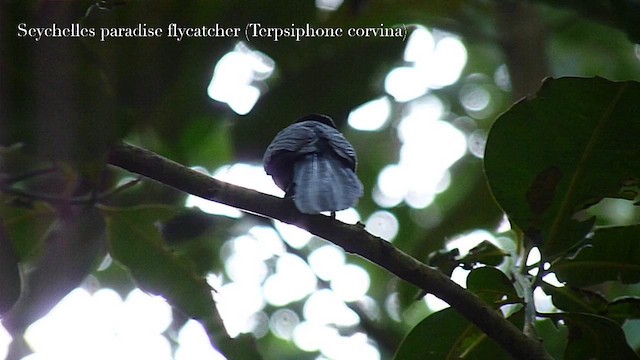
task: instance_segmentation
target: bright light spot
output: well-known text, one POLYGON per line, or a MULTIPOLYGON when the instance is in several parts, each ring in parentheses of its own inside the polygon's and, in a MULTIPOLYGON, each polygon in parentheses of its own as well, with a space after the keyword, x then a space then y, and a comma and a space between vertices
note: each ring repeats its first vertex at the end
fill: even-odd
POLYGON ((213 293, 221 316, 227 331, 230 336, 234 337, 242 333, 248 333, 253 330, 255 324, 252 320, 253 316, 264 308, 265 302, 262 294, 262 290, 259 284, 241 283, 232 282, 217 288, 217 292, 213 293))
POLYGON ((528 266, 538 263, 541 259, 541 254, 538 248, 533 248, 529 253, 529 255, 527 259, 526 264, 528 266))
POLYGON ((293 342, 301 350, 309 352, 318 351, 324 343, 330 341, 338 335, 339 337, 337 329, 321 324, 307 321, 303 321, 295 327, 293 334, 293 342))
POLYGON ((316 290, 317 278, 309 266, 304 260, 297 256, 292 254, 283 254, 278 260, 276 264, 276 273, 268 277, 263 286, 263 290, 266 301, 275 306, 282 306, 302 299, 311 293, 316 290))
POLYGON ((266 260, 272 257, 284 254, 286 251, 283 241, 278 234, 272 227, 262 226, 254 226, 247 233, 255 238, 257 242, 251 244, 256 246, 249 251, 255 252, 259 255, 261 259, 266 260))
POLYGON ((557 309, 553 304, 551 296, 547 295, 539 286, 534 291, 533 296, 534 294, 534 300, 536 311, 543 313, 555 312, 557 309))
POLYGON ((397 102, 404 102, 415 99, 425 94, 431 89, 438 89, 453 84, 458 80, 467 61, 467 52, 461 41, 452 35, 444 34, 440 40, 434 44, 434 39, 428 29, 418 28, 411 33, 405 49, 404 59, 411 65, 395 68, 390 71, 385 79, 385 91, 394 97, 397 102))
POLYGON ((4 329, 4 328, 1 323, 0 326, 0 358, 5 359, 8 352, 8 347, 12 340, 12 338, 8 332, 4 329))
MULTIPOLYGON (((219 168, 211 175, 205 169, 198 167, 193 169, 208 175, 225 182, 277 196, 281 196, 285 193, 277 187, 270 176, 267 175, 262 167, 243 163, 236 163, 238 164, 224 165, 219 168)), ((242 217, 242 212, 235 208, 222 204, 203 199, 189 194, 186 200, 185 207, 197 207, 207 213, 221 215, 236 218, 242 217)))
POLYGON ((384 167, 379 173, 377 185, 381 192, 387 197, 394 199, 402 199, 408 190, 408 182, 409 174, 407 174, 401 166, 395 164, 391 164, 384 167))
POLYGON ((226 273, 232 281, 239 282, 257 284, 261 284, 269 273, 266 265, 262 259, 257 254, 248 252, 237 252, 232 254, 226 259, 224 264, 226 273))
POLYGON ((329 281, 337 275, 340 276, 340 271, 344 264, 345 264, 346 256, 342 249, 333 245, 325 245, 314 250, 308 257, 308 262, 310 267, 319 278, 325 281, 329 281))
POLYGON ((469 136, 467 141, 468 145, 469 152, 479 159, 484 157, 485 148, 487 139, 487 131, 479 129, 472 132, 469 136))
POLYGON ((367 131, 373 131, 381 129, 384 126, 388 119, 391 111, 391 103, 387 96, 374 100, 372 100, 360 106, 351 112, 348 117, 348 122, 351 127, 358 130, 367 131))
POLYGON ((272 73, 275 67, 273 60, 264 54, 258 51, 252 50, 242 42, 238 42, 233 51, 224 55, 218 62, 215 67, 213 76, 207 90, 209 97, 217 101, 227 103, 232 110, 241 115, 244 115, 251 111, 261 94, 259 88, 253 85, 255 82, 259 82, 269 77, 272 73))
POLYGON ((398 205, 402 202, 403 198, 402 196, 394 197, 390 196, 381 189, 380 190, 379 185, 376 185, 372 191, 372 198, 377 205, 384 208, 390 208, 398 205))
POLYGON ((511 224, 506 214, 503 214, 501 221, 496 230, 497 233, 501 233, 506 232, 511 230, 511 224))
POLYGON ((360 216, 358 212, 354 208, 350 208, 348 209, 347 209, 336 212, 336 219, 342 222, 349 224, 355 224, 360 221, 360 216))
POLYGON ((366 335, 362 333, 357 333, 347 337, 340 336, 325 344, 321 349, 322 354, 333 360, 348 360, 352 359, 365 360, 380 360, 380 354, 376 347, 369 343, 366 335))
POLYGON ((565 286, 564 283, 560 282, 556 276, 555 273, 549 273, 543 277, 543 281, 554 286, 559 287, 563 287, 565 286))
POLYGON ((171 309, 162 298, 148 296, 137 289, 132 291, 124 302, 112 289, 101 289, 93 295, 82 289, 76 289, 71 292, 46 316, 36 322, 26 330, 25 337, 38 357, 49 359, 114 359, 137 359, 142 358, 171 359, 171 346, 162 334, 171 322, 171 309), (100 353, 96 353, 96 349, 100 349, 100 353))
POLYGON ((337 296, 341 298, 343 301, 350 302, 362 299, 366 294, 370 285, 370 278, 368 273, 358 265, 347 264, 340 269, 340 275, 334 277, 331 281, 331 288, 337 296))
POLYGON ((436 45, 434 52, 434 63, 429 65, 434 67, 429 71, 432 76, 430 88, 435 88, 448 86, 453 84, 458 80, 467 61, 467 53, 465 48, 461 41, 455 37, 449 36, 440 40, 436 45))
POLYGON ((386 311, 390 318, 397 322, 402 321, 401 309, 399 295, 397 292, 393 292, 385 300, 384 306, 386 311))
POLYGON ((419 97, 427 93, 428 89, 428 84, 423 81, 420 81, 420 73, 415 67, 397 67, 390 71, 385 78, 385 91, 392 96, 398 102, 406 102, 419 97))
POLYGON ((430 62, 433 56, 434 44, 434 40, 430 32, 425 28, 421 27, 417 27, 411 34, 408 39, 404 54, 404 60, 408 62, 430 62))
POLYGON ((399 230, 399 223, 396 217, 391 213, 387 211, 376 211, 367 219, 365 228, 366 227, 367 231, 376 236, 378 236, 387 241, 392 241, 396 236, 399 230))
POLYGON ((297 313, 289 309, 278 309, 270 316, 269 326, 274 335, 278 337, 283 339, 290 340, 296 327, 300 322, 299 315, 298 317, 297 313))
POLYGON ((438 311, 448 308, 449 306, 447 303, 442 300, 431 294, 427 294, 424 299, 424 300, 426 304, 430 310, 435 312, 438 311))
POLYGON ((503 64, 497 68, 494 74, 494 82, 498 88, 506 92, 510 92, 512 90, 512 86, 510 77, 509 72, 507 66, 503 64))
POLYGON ((341 5, 343 2, 343 0, 316 0, 315 4, 318 9, 330 11, 334 11, 338 9, 341 5))
POLYGON ((334 324, 340 326, 354 326, 359 323, 359 318, 357 314, 347 307, 343 301, 331 290, 327 289, 323 289, 313 293, 305 302, 303 309, 304 318, 309 322, 323 325, 334 324))
POLYGON ((486 109, 490 104, 491 99, 491 95, 489 91, 481 85, 473 84, 465 84, 460 91, 460 101, 467 111, 474 115, 486 109))
POLYGON ((277 221, 274 222, 275 227, 280 234, 284 240, 288 244, 294 248, 299 249, 305 246, 311 239, 313 235, 306 231, 295 226, 277 221))
POLYGON ((388 207, 397 205, 402 199, 410 206, 416 208, 423 208, 431 204, 436 194, 447 189, 450 182, 448 168, 466 153, 467 145, 466 139, 463 133, 448 122, 435 119, 441 115, 442 107, 441 102, 435 97, 416 106, 410 114, 402 119, 398 127, 398 135, 403 144, 400 153, 400 160, 398 164, 387 165, 379 174, 377 185, 378 194, 374 189, 373 198, 381 206, 388 207))
POLYGON ((194 320, 188 320, 178 334, 178 340, 179 346, 175 353, 175 360, 225 360, 225 357, 214 349, 213 349, 205 331, 200 323, 194 320))

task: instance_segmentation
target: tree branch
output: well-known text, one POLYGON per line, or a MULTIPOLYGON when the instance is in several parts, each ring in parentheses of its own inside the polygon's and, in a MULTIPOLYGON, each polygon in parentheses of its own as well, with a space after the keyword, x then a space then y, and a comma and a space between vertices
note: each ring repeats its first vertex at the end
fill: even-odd
POLYGON ((308 215, 298 212, 291 200, 280 198, 217 180, 144 149, 127 144, 118 144, 112 150, 108 159, 109 163, 129 171, 150 178, 187 193, 300 227, 341 247, 346 251, 363 257, 403 279, 421 288, 448 303, 470 321, 509 352, 514 357, 520 359, 551 359, 540 342, 529 338, 502 316, 500 312, 494 311, 477 297, 455 283, 439 271, 424 264, 398 249, 388 242, 370 234, 360 225, 349 225, 323 215, 308 215))

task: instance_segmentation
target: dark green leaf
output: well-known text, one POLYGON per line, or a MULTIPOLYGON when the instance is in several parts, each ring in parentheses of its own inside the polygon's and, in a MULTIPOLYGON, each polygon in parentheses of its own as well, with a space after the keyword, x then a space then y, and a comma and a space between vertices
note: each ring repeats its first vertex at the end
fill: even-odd
POLYGON ((623 184, 640 178, 640 122, 636 119, 640 111, 640 82, 613 82, 600 78, 562 78, 547 80, 536 97, 519 102, 496 121, 491 130, 487 141, 485 157, 485 171, 495 198, 515 225, 524 231, 538 245, 545 256, 552 258, 574 247, 581 242, 592 226, 594 220, 576 221, 573 214, 606 197, 618 197, 623 184))
POLYGON ((606 281, 620 281, 624 283, 635 283, 640 282, 640 226, 630 226, 626 227, 610 227, 598 229, 595 233, 590 246, 584 248, 573 258, 560 260, 550 268, 555 273, 559 280, 565 282, 570 285, 579 287, 596 284, 606 281))
POLYGON ((475 294, 488 304, 497 309, 502 305, 510 303, 517 303, 521 301, 515 289, 511 280, 501 271, 493 267, 487 267, 476 268, 470 272, 467 278, 467 289, 475 294))
POLYGON ((581 289, 569 286, 560 287, 556 287, 546 283, 542 283, 542 288, 546 294, 551 295, 554 306, 561 310, 568 312, 581 312, 601 315, 605 313, 608 305, 607 299, 599 293, 593 291, 581 289))
POLYGON ((3 225, 0 220, 0 307, 0 317, 13 306, 18 299, 21 289, 21 281, 18 266, 18 258, 14 250, 13 245, 8 237, 3 225))
POLYGON ((568 329, 563 325, 559 324, 555 324, 555 322, 549 319, 543 319, 536 321, 536 329, 537 333, 541 339, 545 348, 554 359, 563 359, 563 355, 567 344, 568 329))
POLYGON ((16 254, 21 261, 26 261, 42 253, 43 243, 44 236, 55 219, 55 210, 46 204, 38 202, 34 203, 32 207, 20 207, 6 205, 4 197, 0 197, 0 216, 5 226, 7 233, 13 244, 16 254))
POLYGON ((620 326, 608 318, 596 315, 580 313, 560 313, 546 315, 556 322, 562 320, 567 326, 569 330, 569 334, 567 348, 565 352, 565 360, 604 359, 611 359, 614 353, 616 359, 638 359, 638 355, 631 349, 626 341, 625 336, 620 326))
POLYGON ((607 309, 606 316, 621 325, 624 324, 627 320, 634 319, 640 319, 640 298, 636 297, 622 297, 624 298, 619 298, 610 303, 607 309))
MULTIPOLYGON (((503 359, 512 359, 504 350, 453 309, 448 308, 431 315, 424 319, 410 331, 401 344, 394 358, 395 360, 452 359, 475 359, 479 360, 488 359, 498 360, 503 359)), ((524 320, 524 311, 521 310, 509 317, 509 321, 521 328, 524 320)))
POLYGON ((461 261, 465 266, 467 268, 471 268, 478 263, 488 265, 496 266, 500 264, 504 259, 504 257, 508 254, 490 242, 485 240, 469 251, 469 252, 461 261))

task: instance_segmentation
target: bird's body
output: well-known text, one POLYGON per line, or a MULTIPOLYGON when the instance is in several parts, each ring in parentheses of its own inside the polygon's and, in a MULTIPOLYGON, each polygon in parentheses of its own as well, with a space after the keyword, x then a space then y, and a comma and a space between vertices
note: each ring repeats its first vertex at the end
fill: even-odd
POLYGON ((263 160, 265 171, 272 176, 277 185, 292 197, 297 208, 304 213, 315 214, 325 211, 338 211, 354 206, 363 194, 363 186, 355 174, 356 164, 356 155, 353 147, 335 127, 332 120, 328 117, 314 114, 302 118, 278 133, 266 151, 263 160))

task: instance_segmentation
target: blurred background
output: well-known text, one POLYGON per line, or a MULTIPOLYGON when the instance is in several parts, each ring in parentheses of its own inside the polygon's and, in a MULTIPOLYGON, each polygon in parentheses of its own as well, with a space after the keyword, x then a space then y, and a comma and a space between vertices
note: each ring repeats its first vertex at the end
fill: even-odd
MULTIPOLYGON (((276 195, 283 195, 261 168, 262 154, 277 132, 299 117, 314 112, 331 116, 358 152, 358 174, 366 188, 358 207, 340 212, 337 218, 349 223, 363 222, 368 230, 426 263, 436 251, 457 249, 463 254, 485 239, 507 250, 513 246, 508 223, 492 198, 481 170, 485 139, 493 121, 515 101, 534 92, 546 76, 600 76, 615 80, 640 79, 640 46, 634 44, 634 30, 609 2, 449 0, 439 1, 320 0, 179 2, 113 1, 92 2, 7 1, 1 5, 0 20, 0 142, 5 150, 20 142, 29 154, 63 163, 81 164, 81 176, 88 176, 114 140, 123 139, 222 180, 276 195), (40 38, 17 36, 20 22, 31 28, 79 26, 85 28, 163 28, 165 36, 170 23, 185 28, 220 27, 242 29, 239 37, 119 37, 100 41, 99 37, 40 38), (358 36, 295 38, 246 38, 241 34, 250 22, 281 29, 295 27, 401 29, 402 37, 358 36)), ((429 295, 418 301, 418 291, 375 266, 297 228, 186 195, 147 180, 109 200, 109 207, 164 203, 184 209, 178 217, 160 225, 167 247, 193 261, 211 286, 228 334, 252 334, 264 359, 389 359, 410 327, 430 313, 447 306, 429 295)), ((142 293, 119 264, 106 256, 80 286, 66 295, 51 312, 28 327, 24 338, 34 352, 27 359, 223 359, 211 346, 201 326, 172 310, 163 299, 142 293)), ((103 184, 114 186, 135 179, 132 175, 112 168, 103 184)), ((11 335, 0 327, 0 358, 9 355, 11 335)), ((38 184, 49 193, 61 192, 69 178, 38 184)), ((623 217, 634 212, 613 202, 610 213, 623 217)), ((466 270, 454 269, 453 279, 463 284, 466 270)))

